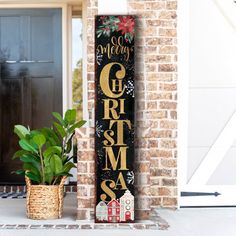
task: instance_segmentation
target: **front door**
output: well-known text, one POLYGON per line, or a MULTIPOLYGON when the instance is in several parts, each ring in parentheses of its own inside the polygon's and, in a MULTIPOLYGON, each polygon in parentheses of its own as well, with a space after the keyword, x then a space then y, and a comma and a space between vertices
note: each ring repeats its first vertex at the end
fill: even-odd
POLYGON ((62 24, 61 9, 2 9, 0 12, 0 184, 6 182, 10 183, 23 182, 23 178, 10 173, 14 170, 20 169, 21 165, 20 161, 12 160, 13 153, 17 150, 18 142, 16 135, 13 134, 14 124, 21 124, 29 126, 33 129, 51 125, 51 112, 54 111, 62 112, 62 24))

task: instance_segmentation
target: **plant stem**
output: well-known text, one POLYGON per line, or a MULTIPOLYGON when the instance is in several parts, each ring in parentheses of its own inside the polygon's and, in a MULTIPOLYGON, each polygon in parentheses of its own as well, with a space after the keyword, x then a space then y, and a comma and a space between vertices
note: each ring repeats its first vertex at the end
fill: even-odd
POLYGON ((55 185, 58 177, 58 175, 53 182, 52 186, 53 185, 55 185))
POLYGON ((45 178, 44 165, 43 161, 42 152, 41 148, 39 148, 40 159, 41 163, 42 175, 42 183, 44 186, 45 182, 45 178))

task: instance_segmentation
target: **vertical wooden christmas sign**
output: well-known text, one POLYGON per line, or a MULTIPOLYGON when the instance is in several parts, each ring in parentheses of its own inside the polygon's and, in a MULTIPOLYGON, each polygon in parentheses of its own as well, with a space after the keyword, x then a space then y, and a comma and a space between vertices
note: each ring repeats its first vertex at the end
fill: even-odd
POLYGON ((133 168, 134 156, 134 16, 125 16, 97 16, 95 22, 95 72, 96 82, 95 129, 96 167, 96 203, 95 210, 96 222, 106 222, 110 223, 119 222, 134 222, 134 172, 133 168))

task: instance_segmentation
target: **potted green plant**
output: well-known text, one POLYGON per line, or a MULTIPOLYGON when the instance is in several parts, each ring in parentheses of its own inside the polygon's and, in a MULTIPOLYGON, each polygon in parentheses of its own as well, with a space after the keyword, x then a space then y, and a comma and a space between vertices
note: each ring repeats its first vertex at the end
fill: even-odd
POLYGON ((61 218, 63 205, 63 189, 65 180, 70 174, 70 169, 76 167, 71 161, 72 158, 71 153, 73 142, 73 138, 76 128, 79 128, 84 125, 86 121, 82 120, 80 121, 76 121, 76 110, 72 109, 66 111, 64 118, 58 113, 54 111, 52 114, 55 120, 52 127, 46 127, 36 130, 32 130, 21 125, 15 125, 14 132, 19 136, 19 145, 20 149, 14 154, 13 159, 18 158, 23 162, 22 169, 14 172, 17 174, 25 176, 27 189, 27 216, 32 219, 48 219, 61 218))

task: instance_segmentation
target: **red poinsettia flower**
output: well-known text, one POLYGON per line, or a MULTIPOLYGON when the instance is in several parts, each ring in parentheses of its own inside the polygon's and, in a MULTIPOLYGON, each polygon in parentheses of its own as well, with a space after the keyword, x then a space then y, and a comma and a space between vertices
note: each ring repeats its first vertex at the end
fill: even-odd
POLYGON ((107 16, 102 16, 101 15, 100 20, 102 20, 102 24, 104 24, 104 23, 107 18, 107 16))
POLYGON ((133 34, 134 28, 134 21, 132 17, 129 16, 125 17, 119 17, 120 22, 118 22, 118 29, 116 30, 121 31, 122 34, 126 34, 129 33, 133 34))

